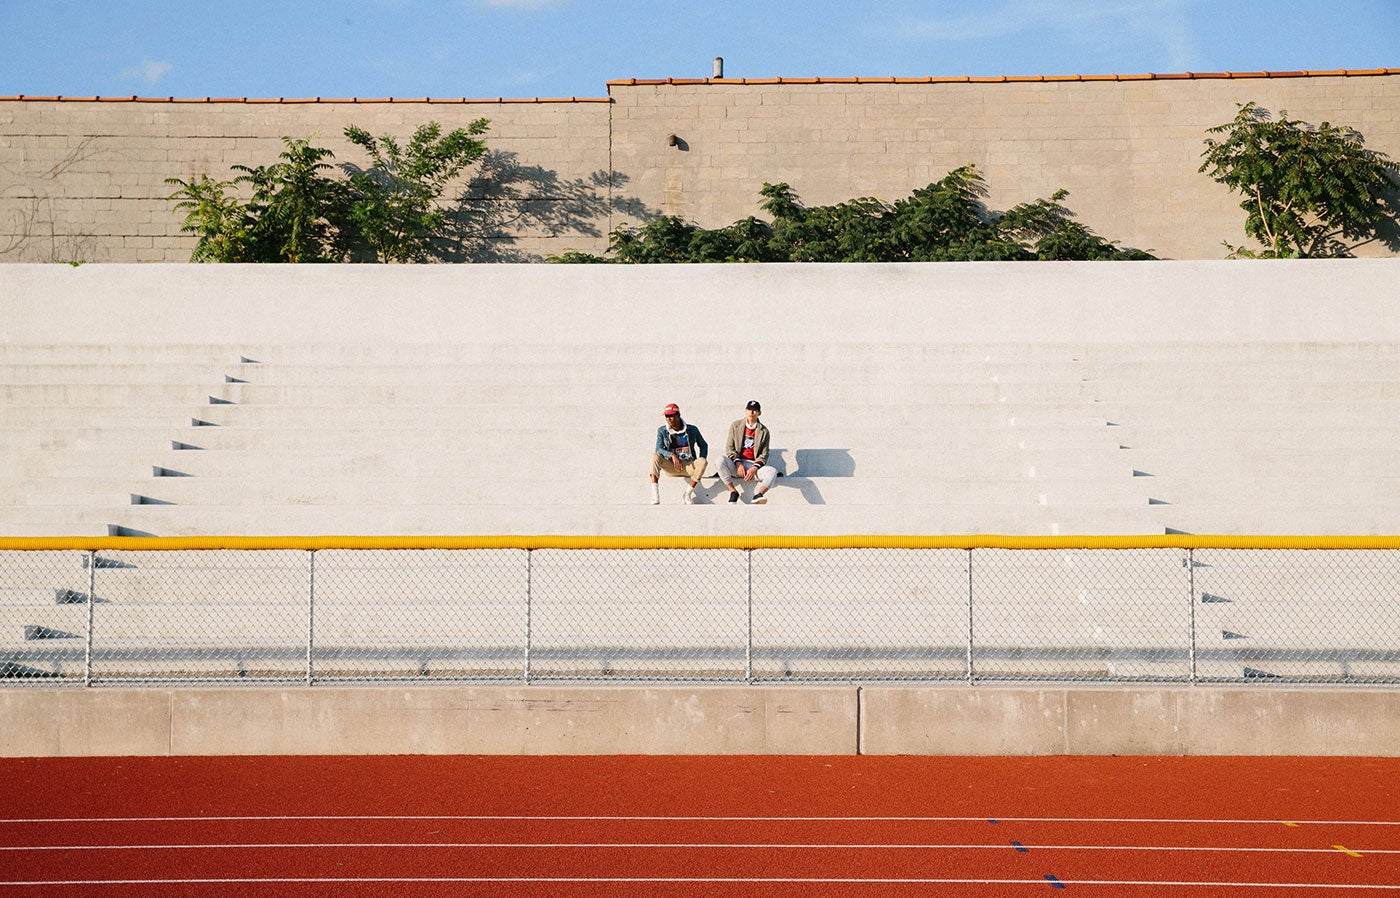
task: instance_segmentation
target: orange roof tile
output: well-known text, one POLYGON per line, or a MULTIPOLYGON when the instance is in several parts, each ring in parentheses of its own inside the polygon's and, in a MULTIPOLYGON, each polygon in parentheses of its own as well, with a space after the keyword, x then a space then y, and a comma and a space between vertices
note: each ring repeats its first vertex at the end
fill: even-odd
POLYGON ((323 98, 286 98, 212 97, 194 98, 123 96, 47 96, 15 95, 0 97, 0 101, 95 102, 184 103, 290 104, 330 104, 341 103, 364 104, 494 104, 519 103, 611 103, 608 97, 520 98, 497 97, 493 98, 323 98))
MULTIPOLYGON (((1139 74, 997 76, 848 77, 690 78, 641 79, 634 78, 607 80, 607 87, 678 85, 733 85, 894 84, 976 83, 1030 83, 1078 81, 1118 81, 1352 77, 1400 75, 1400 68, 1234 72, 1143 73, 1139 74)), ((282 98, 214 97, 192 98, 124 96, 16 96, 0 96, 0 101, 188 103, 301 104, 331 103, 474 104, 535 103, 609 103, 610 97, 505 98, 393 98, 282 98)))
POLYGON ((975 76, 879 77, 837 78, 817 77, 790 78, 784 77, 757 78, 681 79, 619 79, 606 81, 608 87, 705 84, 712 85, 824 84, 845 83, 873 84, 948 83, 1029 83, 1075 81, 1118 81, 1283 78, 1312 77, 1347 77, 1400 75, 1400 69, 1382 68, 1365 70, 1319 70, 1200 73, 1158 73, 1089 75, 975 76))

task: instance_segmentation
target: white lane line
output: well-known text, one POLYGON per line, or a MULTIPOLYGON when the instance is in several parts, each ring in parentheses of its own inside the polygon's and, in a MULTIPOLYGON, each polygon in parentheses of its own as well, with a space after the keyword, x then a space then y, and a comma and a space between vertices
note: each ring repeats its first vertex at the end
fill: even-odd
POLYGON ((929 822, 982 822, 1158 824, 1379 826, 1400 826, 1400 820, 1346 820, 1167 818, 960 816, 795 816, 601 815, 406 815, 260 815, 65 817, 45 818, 0 818, 0 824, 154 822, 215 822, 336 821, 428 821, 655 822, 929 822))
MULTIPOLYGON (((779 849, 858 850, 1013 850, 1011 843, 980 844, 968 843, 724 843, 702 842, 279 842, 272 843, 79 844, 69 845, 0 845, 0 852, 59 851, 225 850, 240 849, 423 849, 436 848, 469 849, 504 848, 541 849, 736 849, 752 850, 779 849)), ((1257 853, 1336 853, 1337 847, 1312 848, 1302 847, 1111 845, 1042 845, 1030 844, 1013 849, 1028 851, 1113 851, 1257 853)), ((1363 855, 1400 854, 1400 849, 1362 849, 1352 849, 1363 855)))
MULTIPOLYGON (((1045 885, 1046 879, 915 878, 750 877, 298 877, 269 877, 265 878, 105 879, 25 881, 0 881, 0 887, 35 886, 39 887, 112 885, 219 884, 446 883, 726 883, 897 884, 1045 885)), ((1156 886, 1219 888, 1329 889, 1400 891, 1400 885, 1384 884, 1274 882, 1090 880, 1056 880, 1065 885, 1156 886)))

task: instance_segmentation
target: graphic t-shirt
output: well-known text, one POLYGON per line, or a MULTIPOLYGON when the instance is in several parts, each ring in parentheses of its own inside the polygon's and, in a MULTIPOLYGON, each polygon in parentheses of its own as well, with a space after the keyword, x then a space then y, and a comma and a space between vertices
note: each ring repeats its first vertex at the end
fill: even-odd
POLYGON ((683 429, 680 431, 670 431, 672 439, 672 449, 683 462, 688 462, 693 460, 693 451, 690 443, 690 439, 687 431, 683 429))
POLYGON ((744 434, 740 456, 744 460, 752 461, 755 457, 754 450, 756 435, 756 428, 751 428, 746 425, 744 428, 744 434))

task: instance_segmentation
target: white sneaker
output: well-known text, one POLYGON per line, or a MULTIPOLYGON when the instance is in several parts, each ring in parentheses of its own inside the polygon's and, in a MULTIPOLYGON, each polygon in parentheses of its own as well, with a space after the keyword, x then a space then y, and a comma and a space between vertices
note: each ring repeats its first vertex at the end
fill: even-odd
POLYGON ((650 486, 650 504, 655 505, 660 504, 659 487, 658 483, 652 483, 650 486))
POLYGON ((695 492, 693 487, 687 486, 684 491, 682 497, 682 503, 689 505, 694 504, 695 500, 695 492))

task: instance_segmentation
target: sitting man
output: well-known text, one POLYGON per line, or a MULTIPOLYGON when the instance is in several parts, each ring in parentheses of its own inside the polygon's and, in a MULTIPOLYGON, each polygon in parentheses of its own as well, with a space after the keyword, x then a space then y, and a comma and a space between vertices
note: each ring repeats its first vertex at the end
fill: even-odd
POLYGON ((761 405, 757 400, 750 400, 745 407, 745 417, 732 422, 728 433, 725 452, 719 463, 719 477, 730 493, 728 501, 733 504, 739 501, 740 493, 731 481, 736 474, 746 481, 759 480, 759 486, 751 500, 752 504, 763 504, 767 502, 766 494, 777 478, 777 469, 766 464, 770 445, 770 432, 759 420, 761 405))
POLYGON ((650 475, 651 485, 650 500, 653 505, 660 503, 659 486, 659 473, 664 470, 669 476, 689 476, 689 483, 682 496, 684 504, 694 504, 696 488, 707 467, 708 446, 697 427, 683 422, 678 405, 671 403, 666 406, 663 412, 666 423, 658 428, 654 450, 651 457, 650 475))

